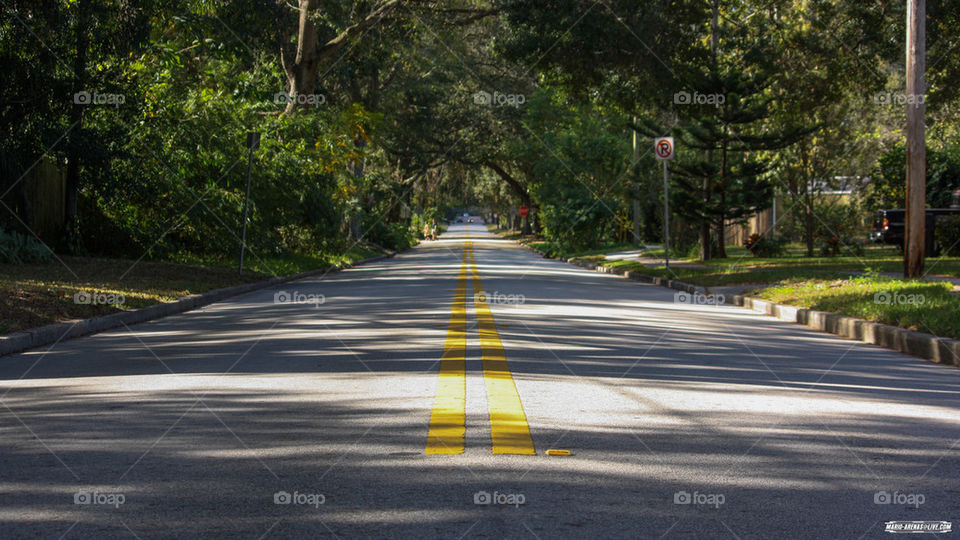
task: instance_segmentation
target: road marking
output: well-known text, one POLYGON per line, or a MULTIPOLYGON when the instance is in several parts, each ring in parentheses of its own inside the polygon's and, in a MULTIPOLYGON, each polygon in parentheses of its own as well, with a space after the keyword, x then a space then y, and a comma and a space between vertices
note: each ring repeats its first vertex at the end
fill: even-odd
POLYGON ((481 354, 491 427, 491 436, 493 444, 492 454, 511 454, 536 455, 527 421, 517 389, 511 374, 491 310, 480 294, 484 290, 474 261, 472 244, 468 241, 464 248, 469 259, 474 295, 473 302, 477 317, 481 344, 481 354))
POLYGON ((465 246, 449 322, 448 329, 439 371, 437 387, 426 448, 426 454, 460 454, 464 453, 466 383, 465 376, 466 322, 466 289, 468 248, 465 246))

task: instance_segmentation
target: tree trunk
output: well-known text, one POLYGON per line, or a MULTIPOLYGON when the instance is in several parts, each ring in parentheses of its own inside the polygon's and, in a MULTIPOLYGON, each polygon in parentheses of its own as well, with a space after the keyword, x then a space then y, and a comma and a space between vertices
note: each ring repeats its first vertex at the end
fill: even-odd
MULTIPOLYGON (((531 223, 531 217, 528 213, 528 215, 522 218, 522 224, 521 235, 528 235, 532 234, 531 223)), ((522 201, 522 205, 526 206, 532 212, 531 200, 529 194, 524 194, 521 199, 522 201)))
MULTIPOLYGON (((72 130, 69 139, 70 143, 67 152, 67 164, 65 194, 65 227, 67 246, 75 246, 77 238, 73 237, 76 233, 79 191, 80 187, 80 146, 83 124, 83 110, 86 104, 80 103, 74 98, 74 102, 70 110, 69 119, 72 130)), ((73 78, 72 87, 74 96, 79 92, 86 91, 86 64, 89 45, 89 0, 79 0, 77 7, 77 16, 75 32, 75 50, 73 66, 73 78)))
POLYGON ((725 243, 725 217, 724 213, 725 205, 725 185, 728 163, 728 154, 726 136, 726 126, 722 131, 720 181, 720 191, 719 189, 720 201, 719 207, 721 210, 717 226, 717 249, 714 255, 717 258, 726 258, 725 243))
POLYGON ((289 114, 297 108, 314 106, 315 100, 297 99, 297 96, 305 96, 314 94, 316 90, 317 76, 319 66, 353 39, 360 36, 370 28, 383 22, 400 4, 400 0, 392 0, 383 4, 360 21, 346 28, 335 37, 318 47, 316 26, 312 13, 318 8, 319 0, 299 0, 299 22, 296 55, 293 64, 289 64, 282 49, 280 59, 288 80, 289 96, 294 99, 286 105, 285 114, 289 114))
POLYGON ((725 217, 721 215, 716 225, 717 247, 715 255, 714 253, 715 258, 725 258, 727 257, 725 249, 725 217))
MULTIPOLYGON (((719 22, 719 0, 711 0, 712 9, 711 32, 710 40, 711 46, 711 62, 715 62, 718 44, 719 22)), ((713 252, 711 244, 710 225, 709 221, 705 221, 700 228, 700 261, 706 261, 717 255, 713 252)), ((711 200, 711 186, 710 179, 706 178, 702 180, 702 188, 704 204, 704 208, 708 208, 711 200)), ((706 150, 706 161, 712 165, 712 150, 706 150)))
MULTIPOLYGON (((709 222, 704 221, 700 227, 700 261, 706 261, 712 258, 712 251, 710 248, 711 239, 709 222)), ((708 196, 705 200, 709 201, 708 196)))
MULTIPOLYGON (((490 161, 483 164, 495 172, 519 197, 522 205, 528 207, 532 213, 534 208, 532 203, 532 199, 526 187, 496 162, 490 161)), ((528 235, 532 233, 529 214, 527 217, 521 218, 521 234, 528 235)))
POLYGON ((317 7, 319 0, 299 0, 299 22, 296 54, 294 63, 287 71, 289 90, 289 95, 292 99, 287 104, 285 113, 289 114, 297 107, 305 107, 310 100, 300 99, 297 97, 315 94, 316 76, 319 63, 317 53, 317 32, 312 13, 317 7))

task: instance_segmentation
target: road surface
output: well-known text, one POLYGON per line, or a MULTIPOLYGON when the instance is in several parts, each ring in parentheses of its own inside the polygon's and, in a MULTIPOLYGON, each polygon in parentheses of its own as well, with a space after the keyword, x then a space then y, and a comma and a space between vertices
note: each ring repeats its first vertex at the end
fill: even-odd
POLYGON ((832 538, 885 537, 885 522, 901 520, 960 521, 960 371, 726 306, 698 305, 678 300, 673 291, 546 260, 484 231, 482 225, 466 224, 393 259, 262 290, 183 314, 0 359, 0 537, 279 538, 290 537, 595 538, 832 538))

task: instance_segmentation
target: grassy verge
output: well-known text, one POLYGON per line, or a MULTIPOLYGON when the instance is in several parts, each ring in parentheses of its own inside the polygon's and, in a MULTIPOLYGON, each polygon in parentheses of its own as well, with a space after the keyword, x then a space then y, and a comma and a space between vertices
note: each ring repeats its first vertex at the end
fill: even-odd
POLYGON ((84 257, 61 257, 61 263, 14 265, 0 264, 0 334, 7 333, 61 321, 104 315, 126 309, 135 309, 214 289, 265 279, 273 275, 287 275, 336 264, 350 263, 379 254, 371 249, 356 248, 343 255, 335 257, 299 255, 249 259, 242 276, 237 274, 236 261, 182 257, 178 262, 160 262, 84 257), (93 303, 77 303, 74 296, 98 294, 93 303), (122 298, 122 304, 103 303, 122 298))
MULTIPOLYGON (((702 268, 672 268, 669 272, 662 268, 647 268, 637 261, 608 261, 603 264, 653 276, 668 277, 709 287, 731 285, 776 283, 786 280, 833 279, 848 277, 864 272, 897 272, 902 270, 902 255, 894 248, 871 246, 861 256, 805 257, 799 247, 780 258, 756 258, 740 247, 727 247, 728 257, 705 262, 702 268)), ((960 258, 949 258, 929 259, 927 268, 931 275, 960 275, 960 258)), ((662 250, 648 251, 643 252, 652 257, 662 257, 662 250)), ((671 259, 678 262, 697 262, 694 258, 671 259)))
POLYGON ((505 239, 517 241, 528 245, 537 242, 543 242, 543 238, 535 235, 530 235, 524 236, 517 230, 506 228, 501 228, 491 224, 486 225, 488 231, 500 237, 505 239))
MULTIPOLYGON (((667 277, 707 287, 742 285, 774 285, 745 293, 769 301, 855 317, 945 337, 960 339, 960 296, 951 292, 953 285, 949 283, 898 279, 879 275, 880 272, 902 272, 902 255, 896 248, 881 246, 868 246, 861 256, 806 257, 803 245, 788 246, 784 256, 773 258, 757 258, 741 247, 728 246, 726 258, 707 261, 700 267, 673 267, 669 272, 661 267, 648 268, 638 261, 605 259, 604 253, 629 249, 630 245, 617 245, 567 254, 551 253, 556 256, 601 264, 652 276, 667 277)), ((928 260, 927 269, 930 275, 960 276, 960 258, 943 257, 928 260)), ((644 254, 653 258, 663 258, 663 250, 646 250, 644 254)), ((542 241, 530 244, 550 253, 550 243, 542 241)), ((694 263, 696 259, 681 257, 672 261, 694 263)))
POLYGON ((774 302, 851 316, 945 337, 960 339, 960 320, 956 317, 960 310, 960 296, 951 293, 952 284, 941 282, 928 282, 901 280, 872 275, 866 275, 847 279, 831 280, 821 279, 788 281, 772 287, 751 292, 750 295, 774 302))
POLYGON ((489 231, 503 238, 517 241, 544 252, 553 257, 564 259, 574 258, 579 261, 590 261, 599 262, 605 260, 604 254, 619 251, 639 249, 643 247, 631 242, 607 244, 598 248, 593 248, 576 251, 560 250, 555 244, 535 235, 522 236, 519 231, 499 228, 488 224, 489 231))

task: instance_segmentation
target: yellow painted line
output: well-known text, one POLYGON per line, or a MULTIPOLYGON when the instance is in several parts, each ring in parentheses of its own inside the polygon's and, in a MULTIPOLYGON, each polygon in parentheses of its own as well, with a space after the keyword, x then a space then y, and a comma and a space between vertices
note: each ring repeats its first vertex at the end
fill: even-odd
POLYGON ((504 350, 490 309, 485 300, 478 294, 484 290, 474 261, 472 246, 468 241, 466 248, 471 272, 474 295, 474 305, 477 316, 481 346, 481 354, 489 411, 493 454, 511 454, 536 455, 523 407, 508 365, 504 350))
POLYGON ((439 373, 435 399, 431 419, 425 454, 460 454, 464 452, 466 383, 465 378, 466 320, 466 288, 468 248, 465 246, 449 322, 439 373))

